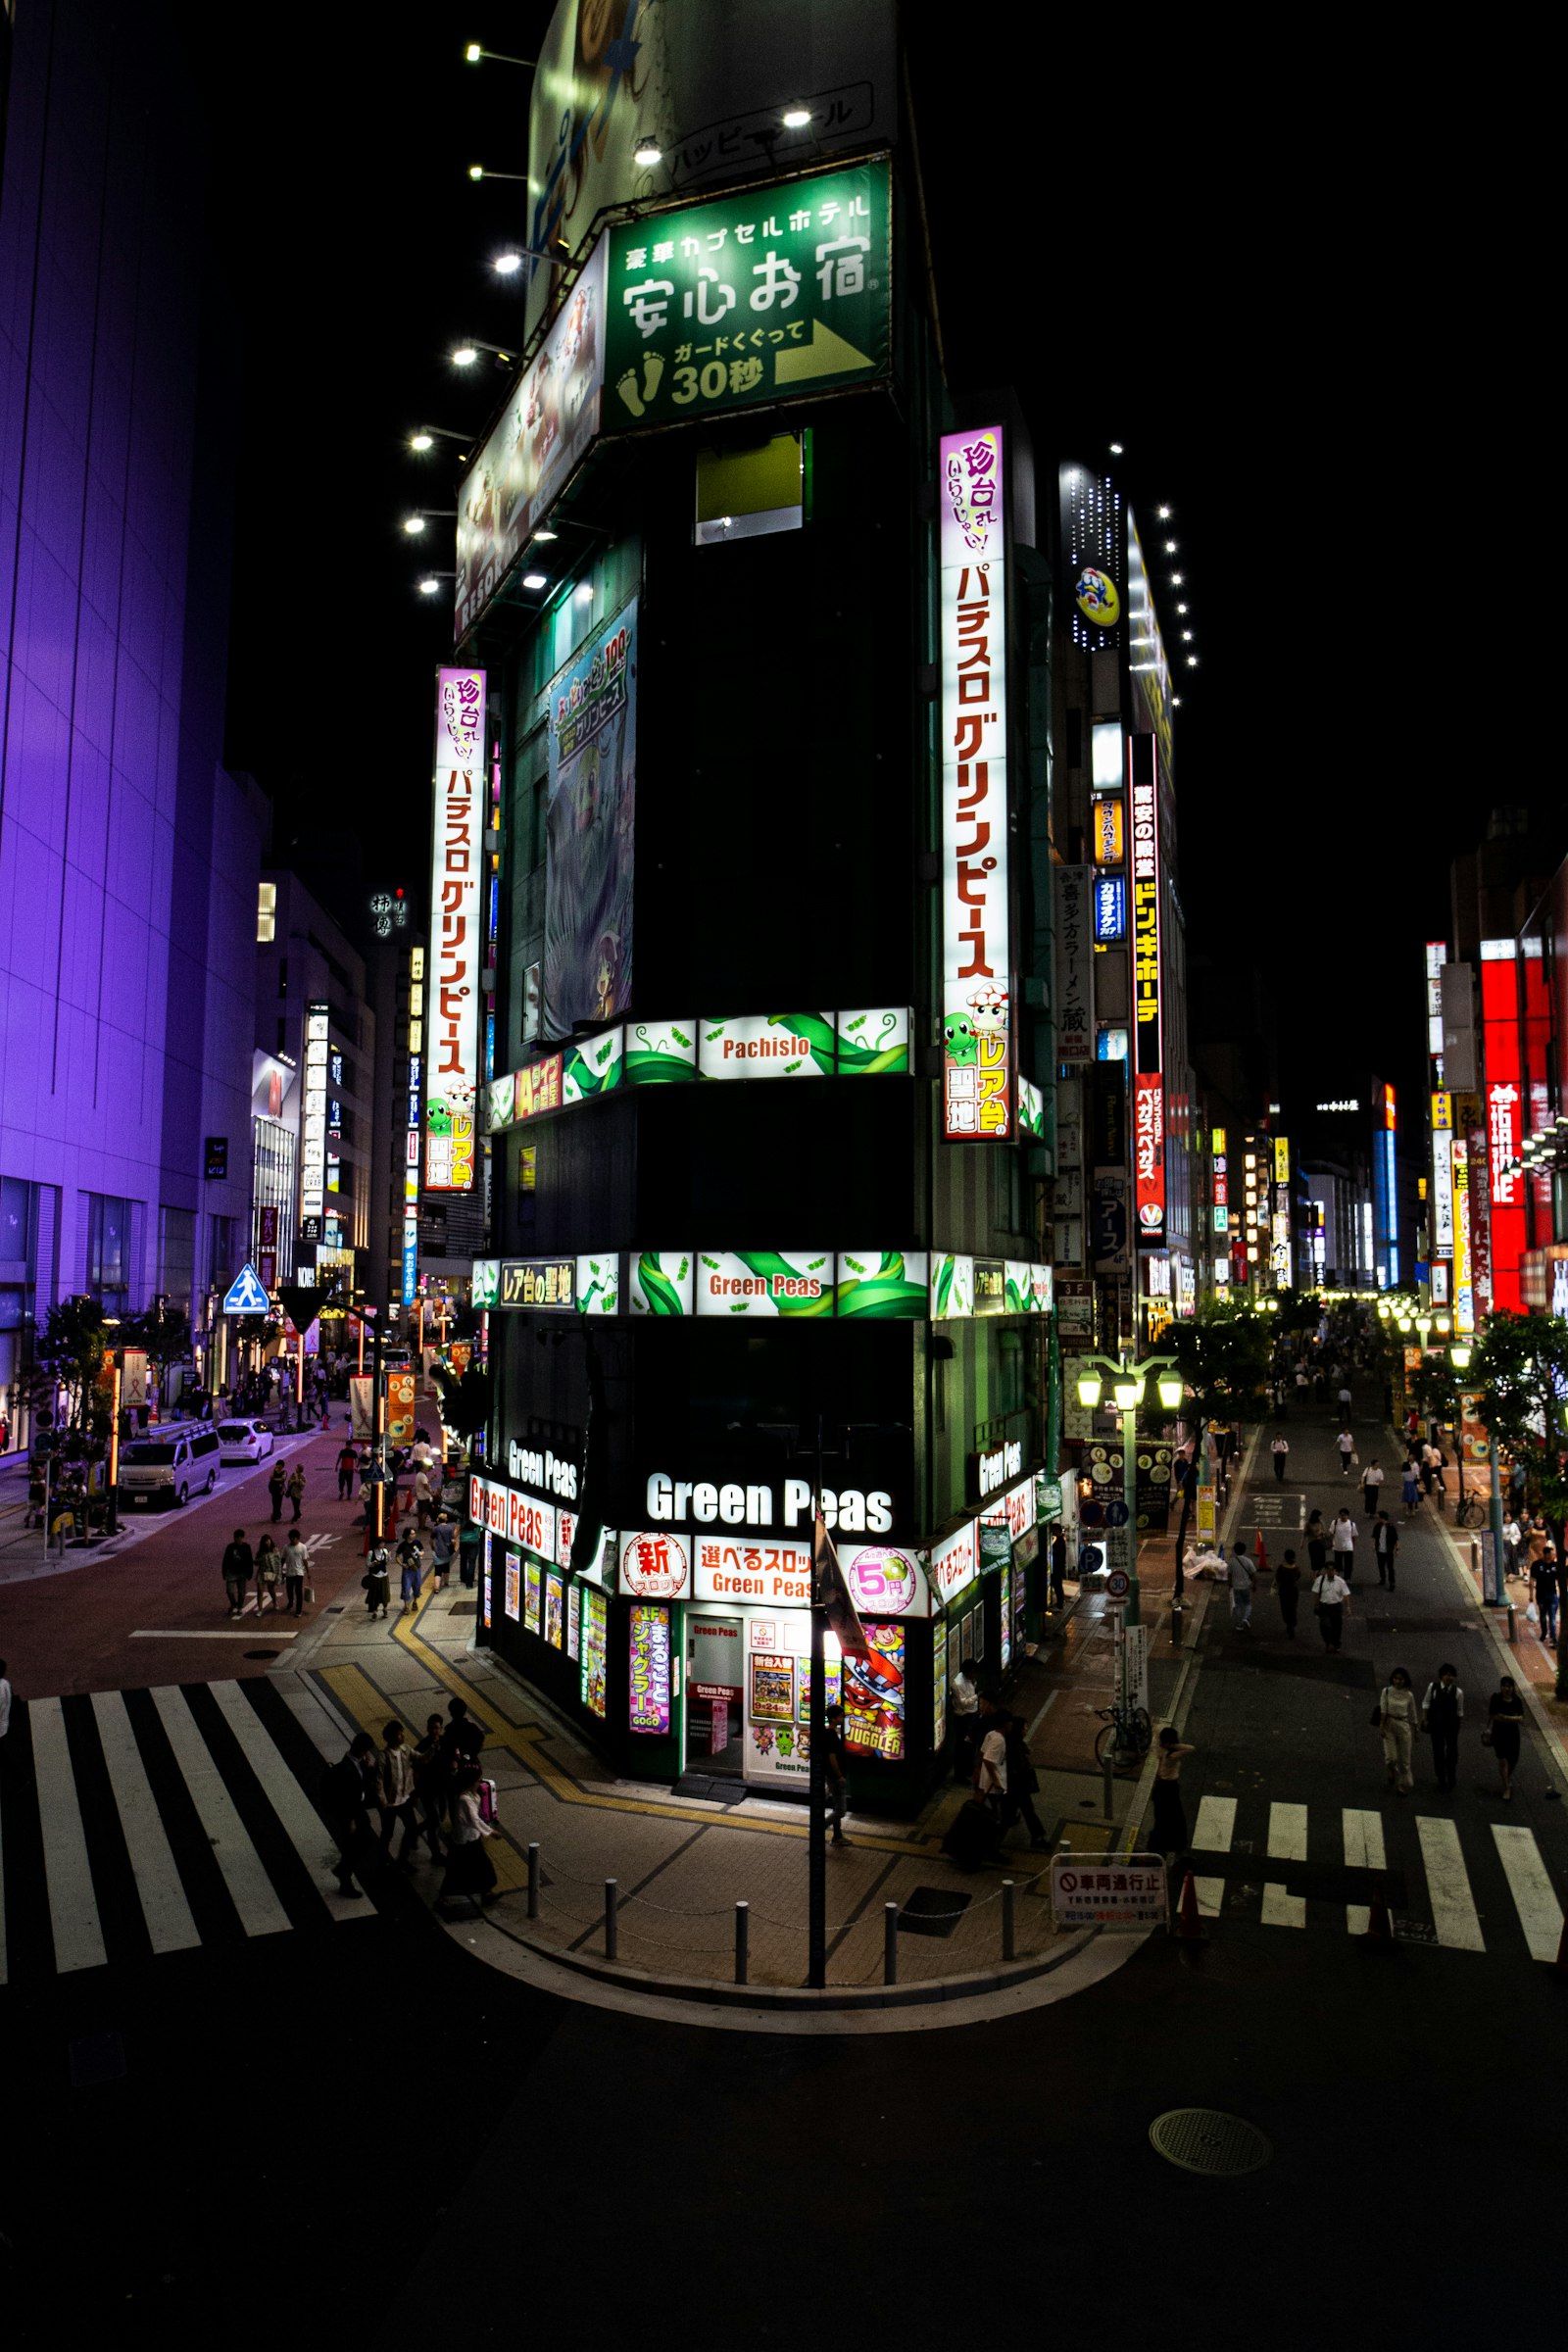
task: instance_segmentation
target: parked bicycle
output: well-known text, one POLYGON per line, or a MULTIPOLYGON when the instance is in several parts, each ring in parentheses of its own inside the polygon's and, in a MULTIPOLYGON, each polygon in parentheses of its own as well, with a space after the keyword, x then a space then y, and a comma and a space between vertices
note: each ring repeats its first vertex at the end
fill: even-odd
POLYGON ((1103 1727, 1096 1738, 1095 1762, 1102 1765, 1108 1757, 1114 1770, 1139 1763, 1150 1747, 1152 1740, 1152 1723, 1147 1709, 1118 1702, 1099 1711, 1103 1727))

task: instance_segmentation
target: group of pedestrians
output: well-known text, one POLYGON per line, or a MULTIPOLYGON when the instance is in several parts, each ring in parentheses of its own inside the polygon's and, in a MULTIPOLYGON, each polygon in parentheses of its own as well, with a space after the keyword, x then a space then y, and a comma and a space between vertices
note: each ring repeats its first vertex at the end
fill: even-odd
POLYGON ((1049 1840, 1033 1800, 1040 1787, 1039 1772, 1029 1751, 1027 1719, 1004 1706, 996 1692, 980 1689, 973 1659, 964 1658, 950 1693, 955 1731, 955 1778, 969 1785, 971 1793, 949 1828, 943 1848, 960 1867, 974 1868, 997 1857, 1010 1830, 1021 1820, 1033 1850, 1046 1851, 1049 1840))
MULTIPOLYGON (((1452 1793, 1457 1783, 1459 1738, 1465 1719, 1465 1695, 1454 1665, 1445 1662, 1418 1703, 1409 1671, 1401 1666, 1394 1667, 1370 1718, 1381 1736, 1389 1784, 1398 1796, 1408 1795, 1414 1784, 1415 1738, 1422 1732, 1432 1739, 1435 1777, 1440 1790, 1452 1793)), ((1513 1798, 1512 1775, 1520 1757, 1524 1705, 1513 1675, 1503 1675, 1488 1705, 1487 1729, 1482 1734, 1482 1744, 1491 1748, 1498 1767, 1500 1795, 1507 1802, 1513 1798)))
POLYGON ((453 1916, 453 1902, 465 1897, 475 1910, 495 1899, 496 1875, 483 1844, 495 1832, 493 1788, 479 1770, 484 1731, 460 1696, 449 1700, 447 1716, 429 1715, 423 1737, 411 1750, 402 1721, 387 1722, 379 1749, 369 1732, 357 1734, 344 1756, 327 1770, 322 1783, 322 1807, 339 1850, 334 1872, 341 1895, 358 1899, 365 1891, 355 1878, 372 1880, 390 1870, 411 1871, 421 1840, 427 1846, 431 1862, 445 1865, 435 1907, 442 1916, 453 1916))
POLYGON ((255 1582, 256 1616, 269 1611, 302 1617, 310 1590, 309 1537, 291 1528, 288 1544, 280 1552, 270 1534, 264 1533, 254 1552, 243 1528, 236 1529, 222 1555, 221 1572, 230 1617, 243 1616, 248 1605, 251 1583, 255 1582))

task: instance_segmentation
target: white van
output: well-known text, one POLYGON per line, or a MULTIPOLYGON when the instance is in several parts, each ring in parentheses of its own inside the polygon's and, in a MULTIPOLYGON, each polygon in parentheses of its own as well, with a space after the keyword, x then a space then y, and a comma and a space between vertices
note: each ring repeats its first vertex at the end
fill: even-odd
POLYGON ((220 1441, 217 1430, 205 1426, 164 1437, 137 1439, 121 1447, 118 1493, 124 1502, 169 1507, 185 1505, 192 1491, 213 1492, 216 1485, 220 1441))

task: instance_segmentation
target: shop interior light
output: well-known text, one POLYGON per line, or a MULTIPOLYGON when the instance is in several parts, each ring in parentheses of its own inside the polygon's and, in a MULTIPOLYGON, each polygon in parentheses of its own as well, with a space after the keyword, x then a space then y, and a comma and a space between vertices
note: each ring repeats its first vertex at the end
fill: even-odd
POLYGON ((530 571, 522 575, 521 584, 525 589, 537 591, 549 586, 547 575, 536 571, 530 571))
POLYGON ((1099 1405, 1102 1390, 1102 1382, 1099 1373, 1089 1372, 1079 1377, 1076 1384, 1080 1405, 1091 1409, 1099 1405))
POLYGON ((1161 1404, 1168 1410, 1174 1410, 1181 1404, 1183 1394, 1183 1382, 1179 1374, 1161 1374, 1156 1382, 1161 1404))

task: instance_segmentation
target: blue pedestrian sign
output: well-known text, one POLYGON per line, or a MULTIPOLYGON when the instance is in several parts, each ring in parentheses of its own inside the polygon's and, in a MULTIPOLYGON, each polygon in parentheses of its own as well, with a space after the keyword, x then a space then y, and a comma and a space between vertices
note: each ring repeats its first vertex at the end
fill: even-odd
POLYGON ((222 1304, 222 1313, 239 1315, 268 1314, 270 1306, 269 1296, 253 1266, 247 1262, 225 1295, 222 1304))

